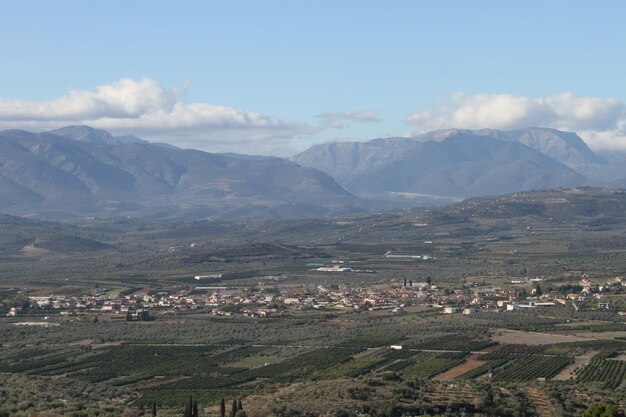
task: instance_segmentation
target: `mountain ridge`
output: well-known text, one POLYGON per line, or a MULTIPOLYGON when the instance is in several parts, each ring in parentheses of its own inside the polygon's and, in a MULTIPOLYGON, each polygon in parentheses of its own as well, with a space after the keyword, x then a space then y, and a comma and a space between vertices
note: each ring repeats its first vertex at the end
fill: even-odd
POLYGON ((90 216, 130 216, 200 218, 263 217, 322 217, 336 213, 365 210, 371 203, 362 201, 341 187, 328 175, 312 168, 302 167, 293 162, 279 158, 265 159, 242 159, 195 150, 170 149, 141 141, 108 144, 111 138, 99 134, 89 139, 78 140, 70 139, 48 132, 38 133, 16 130, 0 131, 0 211, 12 214, 59 218, 90 216))
POLYGON ((106 131, 84 126, 69 126, 48 132, 36 133, 20 130, 0 131, 0 212, 54 220, 87 217, 136 216, 158 219, 206 219, 330 217, 397 207, 439 205, 465 198, 504 194, 537 189, 598 185, 621 186, 626 175, 619 172, 620 158, 606 158, 597 155, 574 133, 545 128, 530 128, 511 131, 455 129, 438 130, 407 138, 372 139, 366 142, 338 142, 316 145, 290 159, 229 153, 219 154, 152 143, 133 136, 114 136, 106 131))
POLYGON ((606 165, 606 161, 591 151, 584 142, 574 133, 545 128, 529 128, 510 131, 501 131, 493 129, 442 129, 407 138, 395 138, 375 139, 365 142, 333 142, 315 146, 291 158, 304 166, 314 166, 330 175, 346 188, 358 195, 383 197, 390 192, 406 192, 465 197, 500 194, 532 189, 585 185, 590 181, 586 174, 599 170, 606 165))

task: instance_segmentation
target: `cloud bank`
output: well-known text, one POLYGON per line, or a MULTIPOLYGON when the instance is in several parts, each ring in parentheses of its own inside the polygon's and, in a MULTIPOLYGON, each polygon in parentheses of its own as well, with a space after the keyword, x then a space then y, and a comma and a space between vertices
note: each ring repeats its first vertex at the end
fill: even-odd
POLYGON ((467 94, 459 93, 439 100, 429 108, 410 114, 406 123, 418 126, 425 130, 431 130, 443 128, 491 128, 507 130, 533 126, 549 127, 578 133, 590 147, 601 150, 606 149, 626 149, 626 104, 614 98, 580 97, 568 92, 549 96, 536 98, 506 94, 467 94))
POLYGON ((178 90, 166 90, 157 81, 148 78, 138 79, 125 78, 110 84, 100 86, 94 91, 71 91, 66 95, 53 101, 29 101, 0 99, 0 129, 19 128, 37 130, 46 130, 69 125, 84 124, 118 133, 138 135, 154 141, 165 141, 179 146, 215 151, 236 148, 240 151, 271 151, 285 146, 290 139, 314 133, 318 129, 304 123, 283 120, 258 113, 205 103, 184 103, 178 90))

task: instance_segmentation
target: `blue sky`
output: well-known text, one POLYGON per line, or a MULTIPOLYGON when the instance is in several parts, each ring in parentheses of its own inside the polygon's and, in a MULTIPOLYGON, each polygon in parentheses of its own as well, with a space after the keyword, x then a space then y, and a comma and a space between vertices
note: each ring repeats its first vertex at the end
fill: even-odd
POLYGON ((120 133, 133 133, 155 140, 167 140, 180 145, 209 150, 287 154, 317 142, 407 135, 432 128, 463 127, 516 128, 528 123, 579 131, 592 147, 624 147, 626 85, 623 81, 626 3, 579 1, 221 1, 19 1, 0 1, 4 23, 0 27, 0 126, 44 129, 65 124, 88 123, 120 133), (67 104, 69 91, 81 93, 67 104), (110 86, 105 95, 97 92, 101 86, 110 86), (91 110, 76 112, 77 105, 91 110), (72 110, 59 112, 64 104, 72 110), (132 121, 145 116, 140 124, 132 121))

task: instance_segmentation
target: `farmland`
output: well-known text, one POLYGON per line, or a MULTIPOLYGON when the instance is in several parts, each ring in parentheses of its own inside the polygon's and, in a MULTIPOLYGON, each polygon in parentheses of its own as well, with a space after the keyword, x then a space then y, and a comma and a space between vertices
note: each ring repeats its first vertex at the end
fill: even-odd
POLYGON ((23 417, 45 411, 48 403, 58 415, 118 416, 157 405, 160 416, 178 416, 189 395, 199 402, 202 415, 218 416, 220 400, 240 399, 249 414, 285 416, 321 415, 332 409, 343 416, 361 414, 394 417, 402 415, 514 415, 514 410, 526 410, 527 415, 579 416, 591 400, 620 404, 625 392, 626 317, 621 314, 626 292, 618 279, 626 270, 622 235, 626 230, 623 214, 615 213, 609 229, 600 217, 580 214, 579 207, 545 206, 541 215, 515 214, 516 199, 543 199, 557 191, 496 199, 482 199, 432 211, 368 215, 340 220, 213 222, 178 224, 124 219, 52 226, 11 219, 0 232, 0 297, 2 313, 0 320, 0 411, 23 417), (46 253, 14 250, 43 228, 47 236, 59 229, 66 237, 57 245, 46 237, 46 253), (384 257, 388 253, 428 256, 417 260, 384 257), (102 242, 86 249, 85 241, 102 242))
POLYGON ((604 351, 595 355, 589 364, 577 375, 576 380, 582 383, 598 383, 602 388, 609 389, 616 389, 626 381, 626 361, 615 359, 616 352, 608 351, 604 351))

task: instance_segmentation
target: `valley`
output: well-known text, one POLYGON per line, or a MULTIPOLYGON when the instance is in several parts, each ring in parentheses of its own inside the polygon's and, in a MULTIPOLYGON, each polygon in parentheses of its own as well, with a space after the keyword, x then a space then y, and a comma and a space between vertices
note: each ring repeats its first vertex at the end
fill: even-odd
POLYGON ((245 411, 253 415, 314 415, 332 409, 345 414, 374 413, 385 415, 455 412, 479 415, 492 412, 508 416, 523 408, 528 415, 579 415, 591 399, 621 405, 625 387, 626 315, 625 259, 626 193, 594 187, 538 191, 471 199, 449 206, 424 210, 374 213, 336 219, 206 221, 183 223, 136 219, 88 220, 72 223, 50 223, 4 215, 0 235, 0 296, 2 303, 0 366, 6 399, 0 408, 14 414, 48 407, 63 413, 112 415, 156 407, 159 415, 179 415, 190 394, 204 413, 218 415, 220 400, 241 399, 245 411), (66 397, 66 402, 48 403, 28 389, 55 380, 53 398, 66 397), (70 397, 77 386, 91 397, 70 397))

